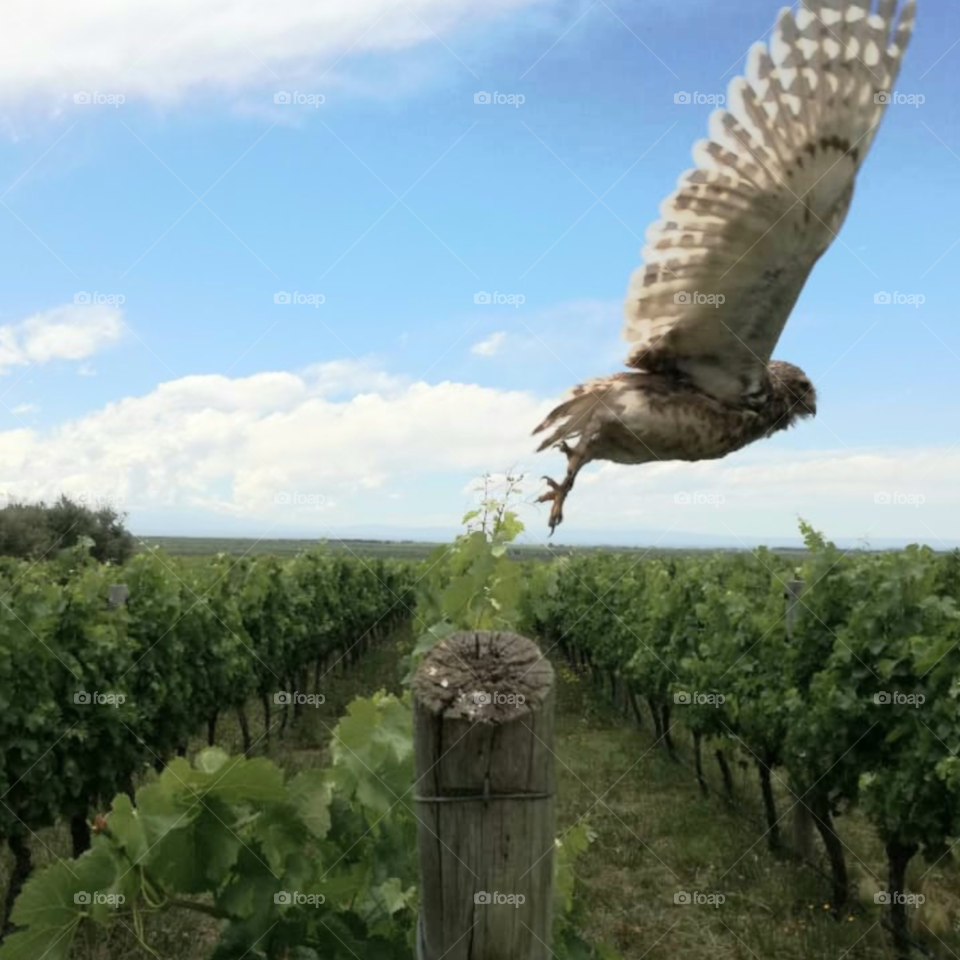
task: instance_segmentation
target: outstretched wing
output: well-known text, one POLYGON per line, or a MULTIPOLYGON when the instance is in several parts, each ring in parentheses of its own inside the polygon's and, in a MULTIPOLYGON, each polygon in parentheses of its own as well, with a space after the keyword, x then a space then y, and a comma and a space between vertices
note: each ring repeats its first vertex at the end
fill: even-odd
POLYGON ((805 0, 797 14, 782 10, 768 49, 762 42, 751 48, 746 73, 730 83, 727 110, 717 110, 710 118, 710 141, 700 141, 693 150, 697 168, 687 171, 661 208, 662 219, 648 228, 642 266, 633 274, 625 304, 624 338, 631 343, 627 364, 642 370, 683 372, 701 389, 723 400, 736 400, 761 391, 764 369, 814 263, 831 243, 849 208, 855 177, 878 129, 914 25, 915 0, 908 0, 895 23, 896 0, 881 0, 875 12, 872 0, 805 0))

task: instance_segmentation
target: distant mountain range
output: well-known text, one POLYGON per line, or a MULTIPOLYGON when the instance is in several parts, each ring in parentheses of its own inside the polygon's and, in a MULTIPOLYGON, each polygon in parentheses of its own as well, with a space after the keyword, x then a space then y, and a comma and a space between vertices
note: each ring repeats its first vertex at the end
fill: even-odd
MULTIPOLYGON (((164 518, 167 522, 148 521, 130 525, 136 534, 147 541, 152 537, 256 538, 294 540, 331 539, 431 543, 449 542, 462 530, 458 527, 415 527, 380 525, 358 525, 310 535, 302 528, 282 528, 276 525, 267 530, 231 519, 219 522, 206 519, 194 525, 181 519, 164 518)), ((800 536, 767 538, 712 535, 650 529, 610 530, 578 530, 571 525, 569 530, 563 528, 551 539, 546 536, 523 534, 518 542, 536 545, 569 546, 653 547, 695 549, 748 549, 759 546, 796 549, 804 547, 800 536)), ((834 541, 843 549, 866 547, 877 550, 898 549, 911 543, 926 542, 937 550, 949 550, 960 547, 960 541, 931 541, 932 538, 872 538, 868 541, 840 537, 834 541)))

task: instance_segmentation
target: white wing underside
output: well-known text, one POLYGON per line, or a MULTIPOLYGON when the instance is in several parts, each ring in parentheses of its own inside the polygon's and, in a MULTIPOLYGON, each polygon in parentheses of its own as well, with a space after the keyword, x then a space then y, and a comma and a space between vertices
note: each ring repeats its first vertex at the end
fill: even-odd
POLYGON ((805 0, 795 17, 788 8, 782 10, 768 49, 762 42, 751 48, 745 75, 729 84, 728 109, 715 111, 710 120, 710 139, 694 146, 695 168, 682 175, 676 191, 661 204, 661 219, 648 228, 642 266, 633 273, 625 303, 624 338, 631 343, 627 364, 642 370, 677 370, 687 375, 700 389, 726 401, 760 391, 768 361, 814 263, 832 242, 849 209, 855 177, 873 140, 886 106, 881 93, 891 93, 914 22, 915 0, 908 0, 895 22, 896 0, 880 0, 875 12, 871 0, 805 0))

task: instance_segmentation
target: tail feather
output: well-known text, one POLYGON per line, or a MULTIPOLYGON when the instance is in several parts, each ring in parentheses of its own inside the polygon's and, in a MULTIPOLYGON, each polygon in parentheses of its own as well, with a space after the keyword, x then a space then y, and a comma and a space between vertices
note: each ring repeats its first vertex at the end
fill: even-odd
POLYGON ((591 380, 574 388, 570 396, 551 411, 548 415, 533 431, 534 436, 553 427, 558 426, 538 447, 538 453, 562 441, 576 441, 590 436, 595 428, 594 422, 600 410, 613 410, 616 405, 615 393, 622 379, 631 374, 616 374, 611 376, 591 380))
MULTIPOLYGON (((533 434, 538 434, 550 428, 560 420, 566 418, 581 399, 578 395, 569 399, 554 408, 548 416, 534 429, 533 434)), ((569 435, 568 424, 563 424, 553 433, 548 436, 537 448, 538 452, 542 451, 555 444, 569 435)))

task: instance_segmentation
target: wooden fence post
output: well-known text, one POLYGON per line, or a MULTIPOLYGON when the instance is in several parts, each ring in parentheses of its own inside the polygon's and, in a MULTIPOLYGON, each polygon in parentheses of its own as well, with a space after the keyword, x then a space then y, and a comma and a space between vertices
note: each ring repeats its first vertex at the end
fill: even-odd
POLYGON ((421 882, 421 913, 418 926, 418 960, 550 960, 555 833, 554 712, 554 671, 533 641, 512 633, 466 632, 452 635, 428 653, 413 681, 414 736, 417 778, 415 790, 421 882))
MULTIPOLYGON (((812 814, 805 803, 794 794, 795 801, 793 821, 792 844, 795 851, 807 860, 812 860, 815 851, 814 824, 812 814)), ((788 581, 785 586, 786 614, 785 612, 786 636, 788 642, 792 642, 795 623, 799 610, 799 599, 803 591, 804 581, 799 579, 788 581)))

